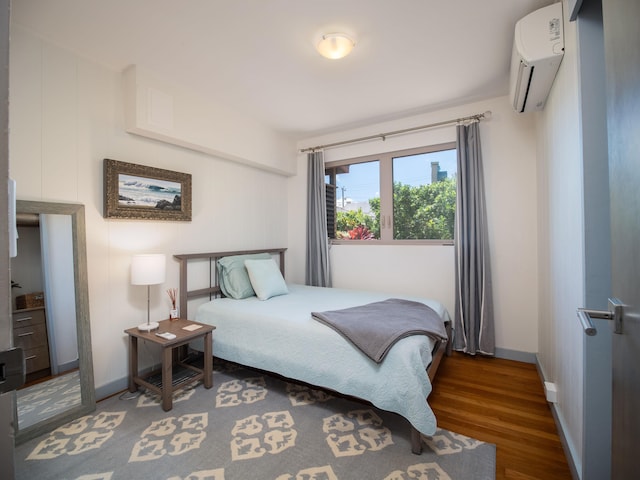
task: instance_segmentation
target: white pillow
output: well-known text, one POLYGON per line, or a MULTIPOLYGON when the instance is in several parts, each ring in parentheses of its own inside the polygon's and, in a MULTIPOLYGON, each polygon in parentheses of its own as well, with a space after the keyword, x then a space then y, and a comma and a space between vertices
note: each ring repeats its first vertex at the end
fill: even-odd
POLYGON ((289 293, 286 284, 277 264, 273 259, 268 259, 264 260, 245 260, 245 266, 247 270, 251 284, 257 296, 261 300, 266 300, 272 297, 282 295, 289 293))

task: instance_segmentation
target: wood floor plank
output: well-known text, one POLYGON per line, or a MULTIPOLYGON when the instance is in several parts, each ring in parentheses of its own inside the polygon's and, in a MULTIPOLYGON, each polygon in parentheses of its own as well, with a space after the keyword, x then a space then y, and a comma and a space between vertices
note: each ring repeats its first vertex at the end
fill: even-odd
POLYGON ((433 385, 433 389, 428 401, 434 411, 440 427, 484 441, 496 444, 496 480, 528 480, 532 479, 563 480, 572 478, 549 405, 546 401, 542 384, 535 365, 501 359, 469 356, 457 352, 443 360, 433 385))

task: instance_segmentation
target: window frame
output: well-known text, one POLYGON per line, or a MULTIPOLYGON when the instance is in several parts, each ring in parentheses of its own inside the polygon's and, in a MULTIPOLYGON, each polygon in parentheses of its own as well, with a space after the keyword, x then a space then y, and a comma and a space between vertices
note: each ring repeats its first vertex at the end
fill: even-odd
POLYGON ((380 239, 362 240, 345 240, 333 238, 329 238, 330 244, 337 245, 454 245, 454 239, 393 239, 393 158, 432 153, 447 150, 455 150, 457 146, 455 141, 437 144, 387 152, 340 160, 325 162, 325 173, 335 185, 336 177, 335 171, 330 172, 337 167, 375 161, 379 161, 380 197, 380 239))

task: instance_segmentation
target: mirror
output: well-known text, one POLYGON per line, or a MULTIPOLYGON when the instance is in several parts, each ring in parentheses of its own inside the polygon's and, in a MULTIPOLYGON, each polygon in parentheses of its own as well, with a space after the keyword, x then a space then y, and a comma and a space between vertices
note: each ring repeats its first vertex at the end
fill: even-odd
POLYGON ((52 430, 74 419, 92 412, 96 405, 90 330, 84 205, 16 200, 17 224, 33 224, 23 229, 38 228, 26 233, 18 241, 18 256, 11 259, 12 271, 12 293, 17 297, 13 305, 14 345, 21 343, 25 353, 28 374, 26 386, 16 392, 14 423, 16 427, 15 440, 18 444, 52 430), (25 291, 34 289, 33 285, 14 286, 14 281, 20 285, 19 271, 22 267, 30 272, 24 281, 42 285, 43 293, 25 291), (62 400, 53 398, 47 406, 44 400, 48 392, 62 392, 62 400), (43 281, 37 283, 38 275, 33 273, 38 269, 43 281), (37 387, 39 391, 29 395, 29 390, 37 387), (57 383, 65 383, 64 389, 53 385, 57 383), (59 358, 71 354, 71 361, 59 358), (44 405, 39 413, 32 412, 44 405), (62 237, 61 243, 53 243, 62 237), (74 348, 77 343, 77 356, 74 348))

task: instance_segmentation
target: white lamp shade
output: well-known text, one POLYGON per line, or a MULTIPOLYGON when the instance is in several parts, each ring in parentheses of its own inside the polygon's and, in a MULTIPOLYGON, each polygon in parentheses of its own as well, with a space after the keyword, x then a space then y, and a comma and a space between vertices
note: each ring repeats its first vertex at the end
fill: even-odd
POLYGON ((330 59, 337 59, 342 58, 349 54, 355 45, 354 40, 346 34, 338 33, 324 34, 316 47, 319 53, 323 56, 330 59))
POLYGON ((133 256, 131 266, 131 284, 136 285, 153 285, 163 283, 165 280, 166 264, 166 258, 165 254, 142 254, 133 256))

